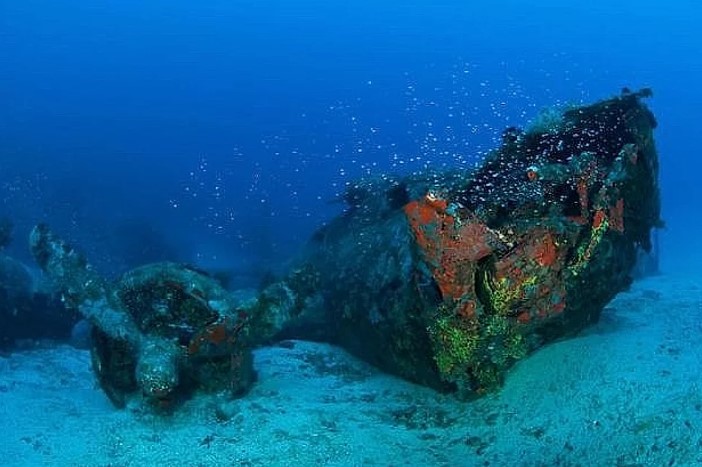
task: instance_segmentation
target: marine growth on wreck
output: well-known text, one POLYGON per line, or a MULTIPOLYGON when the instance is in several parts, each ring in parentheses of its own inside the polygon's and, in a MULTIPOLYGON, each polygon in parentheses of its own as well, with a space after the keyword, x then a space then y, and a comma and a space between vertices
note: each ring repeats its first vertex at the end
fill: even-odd
POLYGON ((319 340, 336 344, 384 370, 421 384, 469 398, 499 387, 510 366, 547 342, 572 334, 597 321, 605 304, 628 285, 638 249, 651 249, 650 231, 661 224, 658 185, 658 161, 653 135, 656 121, 643 101, 651 91, 625 92, 616 97, 587 106, 569 108, 549 125, 505 130, 502 144, 473 172, 450 171, 403 178, 361 181, 347 191, 348 210, 313 235, 299 260, 287 275, 263 289, 255 300, 237 301, 208 275, 173 262, 142 266, 112 284, 94 274, 83 257, 44 226, 36 227, 30 239, 35 259, 62 289, 67 300, 94 324, 93 363, 99 381, 115 404, 123 405, 128 398, 141 395, 158 406, 168 406, 197 390, 222 390, 243 395, 254 380, 250 351, 257 346, 287 338, 319 340))

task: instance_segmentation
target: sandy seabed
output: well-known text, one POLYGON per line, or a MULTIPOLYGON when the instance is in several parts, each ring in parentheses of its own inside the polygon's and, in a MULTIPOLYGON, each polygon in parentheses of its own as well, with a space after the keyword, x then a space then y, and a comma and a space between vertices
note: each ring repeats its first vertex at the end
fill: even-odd
POLYGON ((630 291, 620 294, 606 309, 600 322, 575 338, 552 344, 516 365, 501 392, 464 403, 382 373, 330 345, 297 341, 258 350, 255 363, 260 378, 248 396, 219 407, 212 398, 200 397, 190 401, 169 417, 156 416, 135 406, 122 410, 115 409, 95 384, 87 352, 64 346, 24 351, 0 358, 0 465, 7 466, 73 465, 78 466, 304 466, 311 465, 452 466, 635 466, 702 465, 702 280, 661 276, 636 283, 630 291))

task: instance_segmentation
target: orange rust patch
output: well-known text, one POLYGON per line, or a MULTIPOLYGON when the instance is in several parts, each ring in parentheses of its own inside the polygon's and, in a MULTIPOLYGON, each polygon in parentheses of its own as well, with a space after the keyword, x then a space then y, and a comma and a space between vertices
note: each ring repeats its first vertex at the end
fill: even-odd
POLYGON ((517 317, 517 321, 522 324, 527 324, 530 322, 531 318, 530 313, 526 311, 522 311, 517 317))
POLYGON ((507 302, 502 304, 504 311, 515 317, 518 323, 524 324, 543 319, 547 319, 561 312, 564 307, 565 295, 565 287, 561 276, 557 273, 564 267, 567 248, 559 240, 559 235, 553 231, 543 227, 537 227, 521 235, 518 245, 507 255, 499 259, 495 264, 495 278, 502 282, 501 286, 510 298, 507 302))
POLYGON ((201 348, 206 345, 213 345, 217 346, 232 343, 236 335, 243 325, 243 322, 238 324, 230 333, 228 319, 223 319, 225 320, 213 323, 207 326, 192 338, 188 346, 188 353, 193 354, 198 353, 201 348))
POLYGON ((596 211, 593 217, 593 221, 592 225, 593 229, 598 229, 606 219, 606 215, 602 209, 596 211))
POLYGON ((565 301, 561 301, 553 305, 552 309, 554 313, 562 313, 565 308, 565 301))
POLYGON ((469 319, 474 318, 476 314, 476 305, 475 301, 471 300, 466 300, 459 308, 458 313, 462 318, 469 319))
POLYGON ((409 218, 413 225, 426 225, 437 220, 438 220, 436 211, 430 204, 419 201, 412 201, 404 207, 405 214, 409 218))
POLYGON ((422 252, 425 260, 432 268, 432 274, 444 298, 457 299, 474 292, 474 282, 475 262, 492 253, 493 234, 486 226, 477 221, 468 220, 459 225, 454 217, 446 212, 448 205, 447 201, 433 196, 425 196, 424 198, 410 202, 404 208, 417 244, 422 252))
POLYGON ((220 324, 208 329, 207 332, 206 337, 209 342, 214 344, 218 344, 222 343, 225 339, 227 334, 225 324, 220 324))
POLYGON ((617 201, 614 206, 610 207, 609 214, 609 224, 610 228, 619 232, 624 232, 624 199, 620 197, 617 201))
POLYGON ((540 243, 535 246, 535 258, 538 264, 544 267, 549 267, 555 264, 558 256, 558 252, 556 244, 552 234, 548 231, 542 238, 540 243))

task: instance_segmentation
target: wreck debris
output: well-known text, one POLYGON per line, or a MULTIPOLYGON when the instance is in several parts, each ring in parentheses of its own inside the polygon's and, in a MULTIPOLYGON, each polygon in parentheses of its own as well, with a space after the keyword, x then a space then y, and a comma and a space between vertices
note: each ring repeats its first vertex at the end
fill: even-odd
POLYGON ((651 94, 646 90, 565 111, 551 126, 528 130, 508 129, 503 143, 476 172, 362 184, 366 205, 354 207, 317 233, 300 270, 316 278, 316 288, 300 290, 292 278, 283 280, 298 304, 295 327, 282 330, 280 336, 318 339, 320 335, 386 370, 416 382, 470 396, 499 387, 509 366, 550 340, 575 333, 596 320, 605 304, 628 285, 638 249, 651 249, 650 230, 661 225, 658 186, 658 162, 653 137, 656 120, 641 100, 651 94), (400 208, 391 200, 407 199, 400 208))
POLYGON ((30 238, 39 265, 60 285, 66 299, 94 323, 94 366, 104 389, 117 404, 139 388, 150 400, 167 401, 190 390, 228 387, 241 394, 252 382, 250 347, 288 338, 319 340, 337 344, 378 367, 415 382, 468 397, 498 388, 510 366, 549 341, 575 333, 597 320, 605 304, 628 285, 638 249, 651 250, 650 230, 661 225, 658 186, 658 162, 653 136, 656 120, 641 100, 650 96, 648 89, 563 112, 548 125, 526 130, 508 129, 500 147, 475 172, 454 172, 360 182, 347 192, 348 211, 317 232, 289 275, 263 289, 256 300, 238 304, 209 277, 172 262, 148 265, 128 273, 114 285, 96 277, 83 258, 44 227, 37 227, 30 238))
POLYGON ((230 296, 215 280, 199 272, 177 263, 157 263, 141 267, 127 273, 115 284, 108 283, 96 274, 83 256, 50 231, 46 226, 41 225, 34 228, 30 236, 31 249, 38 263, 62 291, 64 300, 70 306, 78 309, 94 326, 92 352, 94 370, 103 389, 117 406, 124 406, 129 396, 140 391, 146 399, 160 407, 168 407, 194 390, 227 391, 237 395, 248 390, 254 378, 250 348, 243 331, 247 316, 238 312, 230 296))

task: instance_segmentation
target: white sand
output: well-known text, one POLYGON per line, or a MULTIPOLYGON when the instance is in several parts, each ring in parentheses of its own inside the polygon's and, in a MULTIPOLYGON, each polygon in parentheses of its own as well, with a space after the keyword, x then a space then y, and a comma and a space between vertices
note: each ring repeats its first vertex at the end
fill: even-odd
POLYGON ((576 338, 548 346, 516 366, 502 392, 467 404, 386 375, 328 345, 296 342, 293 349, 278 347, 262 349, 255 356, 260 379, 248 397, 229 403, 230 420, 219 421, 214 401, 202 397, 190 402, 171 417, 157 417, 135 409, 115 410, 94 383, 87 352, 65 347, 27 351, 0 359, 0 421, 2 428, 0 465, 30 465, 132 466, 143 465, 221 465, 244 466, 275 465, 500 465, 625 466, 702 465, 702 281, 661 276, 641 282, 617 298, 605 311, 601 323, 576 338))

